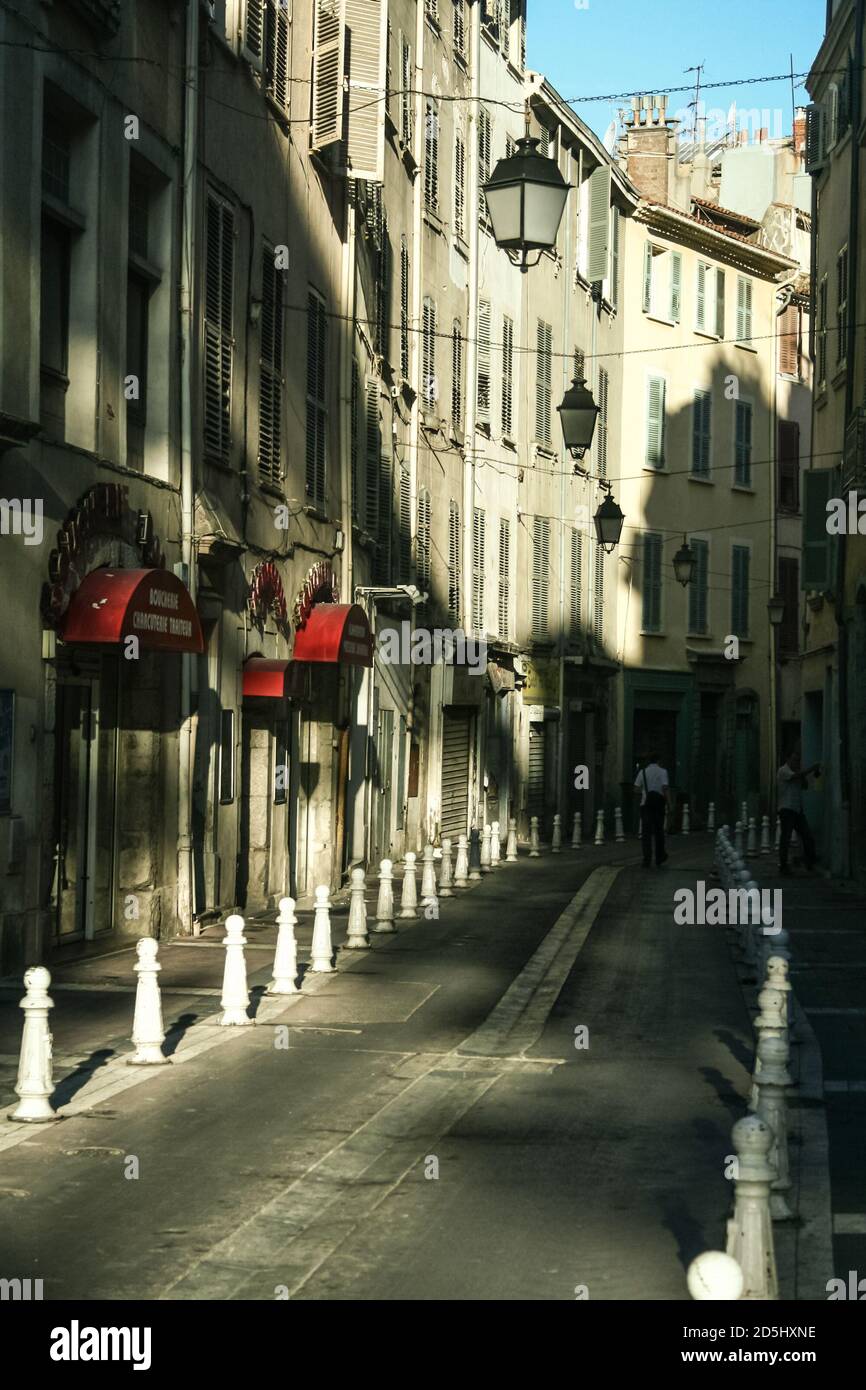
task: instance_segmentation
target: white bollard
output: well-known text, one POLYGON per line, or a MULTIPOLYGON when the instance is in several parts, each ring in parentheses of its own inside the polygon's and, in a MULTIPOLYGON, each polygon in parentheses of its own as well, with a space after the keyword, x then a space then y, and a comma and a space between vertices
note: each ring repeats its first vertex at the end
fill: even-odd
POLYGON ((17 1082, 14 1088, 20 1102, 9 1115, 10 1120, 38 1123, 63 1119, 50 1105, 49 1099, 54 1089, 52 1074, 52 1039, 48 1024, 48 1013, 54 1006, 47 992, 50 985, 50 973, 45 967, 38 966, 27 969, 24 976, 25 995, 18 1006, 24 1011, 24 1019, 17 1082))
POLYGON ((760 1042, 765 1036, 780 1039, 785 1043, 785 1065, 788 1061, 787 1027, 784 1013, 786 1001, 785 995, 779 990, 766 985, 759 992, 757 1001, 760 1011, 755 1021, 755 1027, 758 1043, 756 1050, 753 1079, 748 1108, 753 1111, 757 1108, 759 1096, 756 1078, 761 1065, 760 1042))
POLYGON ((758 1090, 758 1102, 755 1113, 767 1123, 774 1135, 767 1161, 775 1171, 770 1186, 770 1214, 774 1221, 785 1221, 793 1219, 794 1214, 789 1206, 788 1197, 791 1187, 788 1148, 786 1090, 792 1083, 787 1068, 787 1046, 781 1038, 762 1037, 758 1045, 761 1068, 755 1072, 754 1082, 758 1090))
POLYGON ((350 906, 346 947, 350 949, 364 949, 370 947, 367 925, 365 894, 366 889, 364 868, 358 867, 351 871, 350 898, 350 906))
POLYGON ((715 803, 711 801, 708 806, 707 821, 707 828, 708 832, 714 832, 715 828, 716 810, 715 803))
POLYGON ((552 853, 559 854, 562 848, 562 823, 560 814, 555 814, 553 822, 552 843, 552 853))
POLYGON ((405 854, 404 874, 402 886, 400 918, 408 920, 417 918, 417 894, 416 865, 417 855, 410 851, 405 854))
POLYGON ((393 867, 391 859, 383 859, 380 864, 379 889, 376 913, 376 923, 373 929, 375 933, 380 934, 394 933, 396 930, 394 922, 393 867))
MULTIPOLYGON (((765 981, 768 986, 781 992, 785 998, 784 1016, 789 1030, 792 1030, 793 1020, 793 992, 789 977, 789 963, 787 959, 779 956, 774 953, 767 959, 765 981)), ((793 1038, 793 1030, 788 1034, 793 1038)))
POLYGON ((736 854, 741 858, 743 851, 743 823, 738 820, 735 825, 734 842, 734 849, 736 854))
POLYGON ((314 973, 331 973, 334 968, 332 962, 333 951, 331 931, 329 894, 328 885, 320 885, 315 890, 315 908, 314 923, 311 947, 311 961, 310 970, 314 973))
POLYGON ((582 848, 582 816, 580 812, 576 812, 574 816, 572 834, 572 848, 578 850, 582 848))
POLYGON ((440 897, 454 897, 453 882, 452 843, 449 837, 442 841, 442 858, 438 891, 440 897))
POLYGON ((758 849, 756 823, 755 818, 751 817, 748 822, 747 847, 746 853, 747 857, 752 858, 757 856, 758 849))
POLYGON ((596 846, 600 845, 604 843, 604 810, 599 810, 597 814, 596 830, 594 842, 596 846))
POLYGON ((615 838, 616 842, 625 842, 625 837, 623 826, 623 814, 621 806, 615 807, 615 838))
POLYGON ((153 938, 141 938, 136 945, 137 962, 134 967, 137 980, 132 1039, 135 1051, 127 1060, 128 1064, 139 1065, 161 1065, 171 1061, 161 1050, 165 1037, 164 1033, 158 975, 162 967, 157 960, 158 942, 153 938))
POLYGON ((760 852, 761 856, 770 854, 770 821, 768 815, 764 815, 762 819, 760 843, 760 852))
POLYGON ((776 819, 775 840, 775 852, 778 853, 780 848, 781 834, 781 820, 778 814, 776 819))
POLYGON ((482 875, 491 872, 491 829, 489 825, 485 825, 481 833, 480 864, 482 875))
POLYGON ((500 823, 496 821, 491 824, 490 859, 491 868, 494 869, 499 866, 501 859, 500 823))
POLYGON ((468 886, 469 879, 468 856, 468 842, 466 834, 461 834, 458 838, 457 857, 454 878, 454 887, 459 888, 464 888, 468 886))
POLYGON ((727 1254, 737 1261, 742 1271, 744 1280, 743 1300, 774 1301, 778 1299, 778 1291, 772 1223, 769 1206, 770 1184, 776 1174, 767 1159, 773 1138, 770 1128, 760 1116, 750 1115, 735 1123, 732 1133, 732 1143, 738 1161, 734 1183, 735 1190, 734 1213, 727 1225, 727 1254))
POLYGON ((422 905, 428 905, 437 901, 437 888, 434 846, 428 843, 424 848, 421 887, 421 899, 422 905))
POLYGON ((684 835, 690 835, 690 806, 688 801, 683 803, 681 823, 681 833, 684 835))
POLYGON ((279 903, 277 922, 278 931, 273 972, 273 977, 265 992, 269 995, 291 995, 299 992, 296 982, 298 973, 297 964, 297 943, 295 929, 297 924, 295 899, 289 898, 282 898, 279 903))
POLYGON ((247 985, 247 975, 244 949, 246 942, 243 917, 233 913, 226 920, 226 936, 224 942, 226 952, 221 1000, 223 1012, 220 1022, 220 1026, 250 1026, 254 1021, 247 1013, 250 1000, 247 985))
POLYGON ((506 846, 506 862, 511 863, 518 862, 517 822, 515 818, 510 818, 506 846))
POLYGON ((530 818, 530 846, 529 857, 540 857, 539 838, 539 818, 536 816, 530 818))
POLYGON ((699 1301, 735 1301, 741 1298, 744 1285, 743 1273, 736 1261, 731 1256, 719 1251, 706 1251, 693 1260, 687 1271, 687 1288, 692 1299, 699 1301))
POLYGON ((749 818, 747 801, 743 800, 741 807, 741 823, 744 829, 747 827, 749 818))

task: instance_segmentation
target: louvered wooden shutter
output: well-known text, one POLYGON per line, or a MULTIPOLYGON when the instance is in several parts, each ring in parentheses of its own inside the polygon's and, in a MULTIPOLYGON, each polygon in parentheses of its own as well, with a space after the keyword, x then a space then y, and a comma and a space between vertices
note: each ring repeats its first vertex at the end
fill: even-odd
MULTIPOLYGON (((376 334, 377 350, 390 363, 391 284, 391 254, 387 216, 381 212, 381 236, 378 257, 378 271, 376 289, 376 334)), ((381 186, 374 185, 377 190, 379 206, 381 211, 381 186)))
POLYGON ((312 72, 312 102, 311 147, 315 150, 320 150, 341 140, 343 126, 344 94, 345 6, 345 0, 315 0, 315 27, 312 72))
POLYGON ((454 211, 455 233, 459 238, 465 238, 466 227, 465 218, 466 147, 463 134, 459 129, 455 135, 455 170, 454 193, 454 211))
POLYGON ((737 320, 737 341, 744 343, 751 343, 752 333, 752 282, 742 277, 738 277, 737 320))
POLYGON ((459 320, 455 320, 452 329, 452 385, 451 416, 452 424, 455 430, 461 430, 463 422, 463 345, 462 328, 459 320))
POLYGON ((428 209, 434 212, 438 210, 439 188, 439 116, 436 106, 428 100, 426 107, 425 124, 425 159, 424 176, 425 204, 428 209))
POLYGON ((642 305, 644 313, 650 313, 652 309, 652 294, 653 252, 650 242, 646 242, 644 246, 643 291, 642 305))
POLYGON ((799 310, 796 305, 788 305, 781 317, 779 343, 779 370, 782 374, 795 377, 799 375, 799 323, 800 317, 799 310))
POLYGON ((650 376, 648 383, 648 403, 646 460, 649 467, 657 469, 665 467, 665 405, 666 383, 664 377, 650 376))
POLYGON ((426 410, 431 411, 435 409, 439 396, 438 383, 436 372, 436 309, 432 300, 425 297, 422 312, 422 404, 426 410))
POLYGON ((606 478, 608 469, 608 437, 609 415, 609 375, 605 368, 599 366, 598 381, 598 396, 599 412, 597 422, 596 453, 597 472, 599 477, 606 478))
POLYGON ((706 634, 708 626, 708 542, 701 539, 689 538, 689 544, 694 556, 694 565, 692 579, 688 588, 689 600, 689 618, 688 623, 689 633, 706 634))
POLYGON ((508 640, 510 636, 510 520, 503 517, 500 521, 499 535, 498 578, 499 589, 498 596, 498 627, 500 639, 508 640))
POLYGON ((460 622, 461 596, 461 533, 460 510, 457 501, 451 500, 449 506, 448 590, 448 608, 450 617, 456 622, 460 622))
POLYGON ((399 468, 399 583, 410 583, 411 577, 411 477, 408 468, 400 463, 399 468))
POLYGON ((479 423, 489 424, 491 419, 491 363, 490 359, 491 343, 491 307, 489 301, 480 299, 478 313, 478 334, 477 355, 478 369, 476 413, 479 423))
POLYGON ((785 604, 783 618, 779 631, 779 650, 788 654, 797 654, 800 644, 800 595, 799 564, 797 559, 789 557, 780 557, 778 564, 779 581, 778 590, 785 604))
POLYGON ((693 399, 693 434, 692 457, 692 473, 699 477, 708 477, 710 472, 711 395, 708 391, 696 390, 693 399))
POLYGON ((379 482, 381 447, 382 449, 378 380, 367 376, 365 388, 365 523, 367 531, 374 537, 378 537, 379 511, 379 482))
POLYGON ((400 79, 401 83, 400 104, 401 118, 400 129, 401 137, 407 146, 411 146, 413 130, 412 86, 413 82, 411 45, 401 36, 401 70, 400 79))
POLYGON ((827 592, 832 586, 831 555, 835 553, 832 544, 837 539, 830 536, 827 530, 827 502, 833 494, 832 489, 836 476, 833 469, 808 469, 802 474, 803 498, 802 551, 801 585, 807 591, 827 592))
POLYGON ((722 340, 725 335, 725 273, 723 269, 716 268, 716 312, 715 333, 722 340))
POLYGON ((675 323, 679 323, 681 319, 682 297, 682 255, 678 252, 673 252, 671 256, 671 285, 670 318, 675 323))
POLYGON ((503 371, 502 384, 502 433, 507 438, 512 438, 514 431, 513 406, 513 348, 514 326, 513 320, 507 314, 503 319, 503 328, 502 367, 503 371))
POLYGON ((549 446, 551 438, 551 365, 552 327, 540 320, 537 324, 536 377, 536 423, 535 438, 540 444, 549 446))
POLYGON ((465 0, 453 0, 453 36, 455 52, 462 58, 466 58, 466 23, 465 0))
POLYGON ((484 510, 475 508, 473 518, 473 616, 472 621, 473 631, 479 635, 483 635, 485 628, 485 567, 486 545, 486 520, 484 510))
POLYGON ((379 459, 379 486, 378 509, 377 544, 375 571, 376 583, 387 584, 393 583, 392 560, 392 550, 394 491, 393 460, 388 441, 383 441, 379 459))
POLYGON ((483 106, 479 112, 478 137, 479 163, 479 217, 482 227, 486 226, 488 221, 488 213, 486 199, 483 189, 484 184, 489 181, 491 169, 491 121, 489 112, 483 106))
POLYGON ((428 489, 421 489, 418 496, 417 555, 417 583, 423 593, 429 593, 431 584, 432 562, 432 524, 430 495, 428 489))
POLYGON ((346 171, 351 177, 367 179, 379 183, 383 182, 385 124, 381 112, 381 93, 385 90, 387 38, 387 0, 344 0, 346 26, 348 33, 348 66, 346 171))
POLYGON ((283 113, 289 114, 291 89, 289 66, 290 34, 290 17, 289 0, 267 0, 266 23, 266 64, 267 94, 283 113))
POLYGON ((604 635, 604 551, 600 545, 595 546, 595 564, 593 610, 593 638, 598 647, 602 647, 604 635))
POLYGON ((235 224, 233 208, 209 192, 207 201, 206 226, 204 385, 204 421, 205 451, 209 457, 225 462, 229 460, 231 420, 233 329, 234 234, 235 224))
POLYGON ((273 249, 265 243, 262 256, 262 293, 259 410, 259 438, 258 461, 261 478, 277 483, 282 479, 282 468, 283 326, 282 277, 275 267, 273 249))
POLYGON ((780 420, 778 426, 778 453, 779 463, 778 500, 780 508, 796 511, 799 507, 799 482, 800 428, 797 421, 780 420))
POLYGON ((548 636, 548 593, 550 584, 549 561, 549 521, 545 518, 535 517, 533 529, 532 606, 532 637, 544 641, 548 636))
POLYGON ((609 284, 609 301, 615 308, 618 303, 619 271, 620 255, 620 210, 614 206, 610 208, 611 226, 611 246, 609 284))
POLYGON ((643 549, 643 610, 642 625, 644 631, 657 632, 661 631, 662 563, 662 536, 657 533, 645 533, 643 549))
POLYGON ((702 262, 698 262, 697 269, 696 321, 696 328, 701 331, 706 331, 707 285, 707 273, 708 267, 702 262))
POLYGON ((409 255, 407 238, 404 233, 401 240, 400 277, 400 347, 401 373, 404 380, 408 380, 410 372, 409 327, 410 273, 409 255))
POLYGON ((734 546, 732 550, 732 633, 745 639, 749 632, 749 567, 750 553, 748 547, 734 546))
POLYGON ((350 412, 351 500, 351 512, 353 520, 357 522, 361 521, 361 479, 359 427, 360 395, 360 376, 357 360, 352 361, 350 412))
POLYGON ((611 169, 607 164, 596 167, 589 179, 589 231, 588 278, 591 283, 607 279, 609 266, 611 169))
POLYGON ((255 70, 261 72, 264 66, 265 20, 266 0, 245 0, 241 30, 241 55, 255 70))
POLYGON ((324 304, 315 293, 309 291, 307 322, 307 408, 306 431, 306 491, 311 500, 318 506, 325 506, 326 439, 326 320, 324 304))
POLYGON ((741 486, 751 486, 752 420, 752 408, 750 403, 739 400, 735 402, 735 482, 741 486))
POLYGON ((582 556, 583 540, 582 533, 576 528, 571 528, 570 555, 570 636, 575 637, 580 636, 582 631, 582 556))

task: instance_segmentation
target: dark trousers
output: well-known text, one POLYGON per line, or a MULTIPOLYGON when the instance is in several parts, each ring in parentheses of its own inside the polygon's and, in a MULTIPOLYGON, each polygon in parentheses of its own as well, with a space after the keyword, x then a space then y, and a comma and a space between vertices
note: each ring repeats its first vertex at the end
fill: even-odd
POLYGON ((659 792, 649 792, 641 809, 643 859, 645 865, 649 866, 652 860, 652 847, 654 841, 656 865, 660 865, 667 857, 665 847, 665 818, 666 806, 665 799, 659 792))
POLYGON ((780 824, 779 862, 782 869, 787 869, 789 848, 792 832, 796 832, 802 842, 806 866, 810 868, 814 865, 816 857, 814 840, 807 821, 803 813, 781 808, 779 812, 780 824))

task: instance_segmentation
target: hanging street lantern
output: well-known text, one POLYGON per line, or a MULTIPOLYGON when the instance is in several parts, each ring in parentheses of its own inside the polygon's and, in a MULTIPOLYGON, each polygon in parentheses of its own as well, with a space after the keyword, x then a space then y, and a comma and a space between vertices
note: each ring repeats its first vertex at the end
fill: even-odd
POLYGON ((554 249, 570 186, 563 177, 556 162, 538 153, 539 140, 529 136, 529 113, 527 109, 527 132, 517 143, 515 152, 499 161, 484 188, 495 242, 524 273, 529 269, 528 255, 533 252, 538 253, 533 265, 537 265, 543 251, 554 249))
POLYGON ((599 544, 604 550, 609 555, 618 544, 620 540, 625 518, 623 513, 611 495, 610 485, 608 485, 605 498, 599 507, 594 518, 595 531, 599 544))
POLYGON ((561 404, 557 407, 560 417, 565 446, 574 459, 582 459, 591 446, 600 407, 595 401, 582 376, 577 376, 565 394, 561 404))
POLYGON ((782 623, 784 619, 786 605, 783 597, 775 592, 768 602, 767 607, 769 619, 773 628, 778 628, 782 623))
POLYGON ((694 574, 695 564, 695 555, 689 546, 684 534, 682 545, 673 558, 673 565, 677 581, 685 588, 691 583, 694 574))

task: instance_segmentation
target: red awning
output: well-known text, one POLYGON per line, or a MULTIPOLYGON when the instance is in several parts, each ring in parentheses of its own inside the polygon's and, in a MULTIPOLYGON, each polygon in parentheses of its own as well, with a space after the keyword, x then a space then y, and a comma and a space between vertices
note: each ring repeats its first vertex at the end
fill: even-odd
POLYGON ((117 570, 102 568, 88 574, 72 597, 59 634, 65 643, 94 644, 118 644, 131 635, 138 638, 142 649, 175 652, 202 652, 204 647, 199 617, 190 594, 180 579, 170 571, 159 569, 131 569, 117 570))
POLYGON ((318 604, 312 609, 304 627, 295 634, 293 660, 301 662, 334 663, 366 667, 373 665, 373 641, 368 619, 364 609, 356 605, 318 604))
POLYGON ((245 697, 283 699, 289 694, 287 688, 287 676, 291 663, 286 660, 271 660, 259 657, 251 657, 244 663, 242 692, 245 697))

